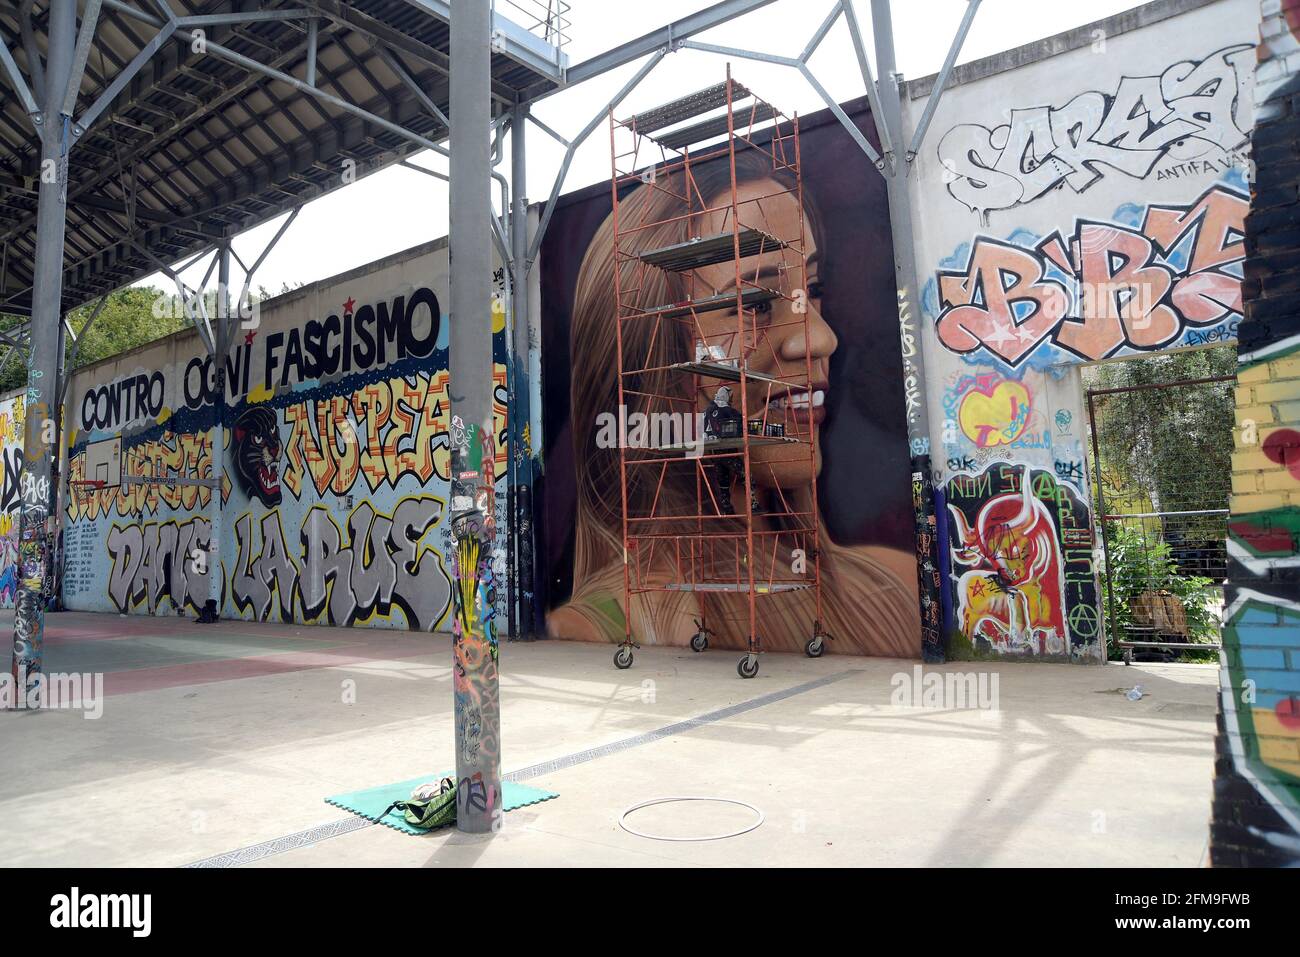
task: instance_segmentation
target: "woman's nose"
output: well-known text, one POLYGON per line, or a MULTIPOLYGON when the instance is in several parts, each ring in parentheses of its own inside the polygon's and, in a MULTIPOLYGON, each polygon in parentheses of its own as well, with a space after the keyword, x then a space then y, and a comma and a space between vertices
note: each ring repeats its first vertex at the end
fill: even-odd
MULTIPOLYGON (((807 333, 798 325, 792 325, 790 334, 783 342, 780 349, 783 360, 791 361, 800 359, 807 355, 814 359, 828 357, 835 351, 838 345, 838 339, 831 328, 821 316, 819 310, 809 302, 807 309, 807 333)), ((795 323, 801 316, 792 312, 789 319, 795 323)))

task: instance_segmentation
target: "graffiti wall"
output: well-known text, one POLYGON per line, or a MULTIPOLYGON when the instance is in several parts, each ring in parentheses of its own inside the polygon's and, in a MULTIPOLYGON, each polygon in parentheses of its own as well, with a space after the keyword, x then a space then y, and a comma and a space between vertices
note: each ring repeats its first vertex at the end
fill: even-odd
MULTIPOLYGON (((949 550, 945 563, 952 610, 946 633, 950 655, 1045 656, 1086 662, 1105 659, 1095 567, 1098 559, 1091 500, 1086 413, 1078 368, 1083 363, 1232 341, 1241 319, 1257 4, 1252 0, 1225 0, 1213 4, 1176 6, 1138 28, 1121 16, 1075 32, 1066 47, 1048 40, 985 62, 945 92, 918 163, 920 186, 914 197, 926 385, 935 484, 946 491, 949 550)), ((907 122, 918 121, 929 85, 916 83, 907 122)))
MULTIPOLYGON (((777 312, 790 306, 781 302, 761 318, 788 361, 811 359, 816 389, 804 399, 814 406, 821 459, 816 481, 822 548, 823 626, 832 636, 830 652, 920 657, 921 629, 905 397, 891 256, 874 228, 888 216, 884 184, 854 141, 827 111, 800 118, 804 216, 809 230, 809 341, 789 336, 795 324, 777 312)), ((600 422, 618 420, 610 189, 604 184, 561 199, 542 248, 543 389, 546 439, 542 549, 548 570, 547 629, 552 636, 595 641, 622 641, 628 609, 624 606, 619 452, 600 441, 600 422)), ((714 647, 744 648, 748 619, 741 606, 745 596, 662 591, 635 601, 630 611, 638 642, 686 645, 704 611, 714 647)), ((762 645, 767 650, 802 652, 818 617, 810 590, 761 599, 762 645)), ((807 469, 789 476, 761 470, 753 490, 758 530, 774 542, 779 520, 768 515, 812 505, 812 486, 807 469)), ((755 158, 741 155, 736 171, 741 188, 761 197, 788 188, 755 158)), ((693 163, 694 187, 710 202, 731 188, 724 159, 721 163, 693 163)), ((666 479, 659 502, 695 508, 695 482, 685 489, 666 479)), ((764 206, 764 216, 798 222, 798 200, 788 193, 764 206)), ((869 136, 872 123, 862 101, 845 109, 869 136)), ((671 581, 675 568, 645 564, 656 583, 671 581)), ((735 322, 734 312, 711 313, 709 322, 735 322)), ((681 394, 681 402, 705 409, 695 392, 681 394)), ((689 377, 679 377, 670 388, 695 390, 689 377)))
MULTIPOLYGON (((213 597, 223 618, 450 631, 453 564, 448 485, 451 437, 464 428, 449 413, 447 260, 443 241, 275 299, 253 315, 233 318, 239 329, 223 369, 215 368, 194 332, 183 333, 78 373, 69 391, 67 434, 69 491, 63 518, 65 555, 64 602, 68 608, 136 614, 196 614, 213 597)), ((494 324, 497 409, 490 428, 500 477, 506 455, 504 312, 481 318, 494 324)), ((490 551, 503 575, 504 547, 490 551)))
POLYGON ((1224 621, 1221 719, 1210 851, 1215 866, 1295 866, 1300 859, 1300 301, 1291 264, 1300 250, 1294 231, 1299 211, 1296 173, 1298 121, 1294 105, 1300 82, 1295 66, 1300 53, 1300 11, 1292 4, 1265 4, 1256 93, 1258 122, 1252 137, 1258 170, 1252 191, 1252 210, 1245 227, 1252 254, 1246 259, 1245 311, 1239 334, 1237 405, 1229 531, 1229 583, 1224 621))
POLYGON ((24 399, 22 393, 0 400, 0 607, 13 608, 18 584, 18 556, 20 501, 20 482, 23 457, 24 399))

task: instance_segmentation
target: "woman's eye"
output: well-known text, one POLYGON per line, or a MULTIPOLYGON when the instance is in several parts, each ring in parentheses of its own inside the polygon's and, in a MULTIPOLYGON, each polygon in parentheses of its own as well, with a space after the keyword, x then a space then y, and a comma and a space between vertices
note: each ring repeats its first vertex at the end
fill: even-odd
POLYGON ((807 294, 810 299, 820 299, 823 295, 823 283, 819 280, 815 280, 808 284, 807 294))

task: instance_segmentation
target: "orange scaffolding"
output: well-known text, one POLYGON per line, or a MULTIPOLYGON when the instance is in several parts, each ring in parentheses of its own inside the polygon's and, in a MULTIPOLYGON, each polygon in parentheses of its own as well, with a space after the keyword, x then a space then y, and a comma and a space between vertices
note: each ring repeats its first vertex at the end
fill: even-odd
POLYGON ((693 649, 702 652, 709 645, 711 616, 727 616, 746 637, 746 653, 737 667, 742 678, 757 675, 760 646, 758 599, 801 589, 815 590, 815 615, 804 651, 814 658, 824 651, 817 495, 817 404, 809 335, 809 283, 797 116, 788 118, 732 79, 729 65, 725 82, 621 121, 610 115, 619 412, 618 416, 624 574, 625 639, 614 656, 618 668, 631 667, 636 600, 646 623, 654 621, 654 592, 698 592, 693 649), (738 180, 736 157, 742 153, 751 171, 758 156, 772 175, 738 180), (799 211, 793 224, 769 213, 792 196, 799 211), (806 483, 812 501, 799 506, 785 490, 806 483), (786 358, 781 347, 802 334, 798 358, 786 358), (731 488, 739 482, 743 509, 731 503, 731 488), (740 602, 719 600, 719 592, 744 596, 740 602), (757 488, 765 489, 766 508, 757 503, 757 488), (729 165, 721 180, 715 164, 729 165))

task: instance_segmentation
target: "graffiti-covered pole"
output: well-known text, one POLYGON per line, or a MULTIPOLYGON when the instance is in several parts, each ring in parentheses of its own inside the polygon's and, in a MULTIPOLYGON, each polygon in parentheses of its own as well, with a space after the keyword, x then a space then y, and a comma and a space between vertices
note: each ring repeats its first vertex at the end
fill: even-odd
POLYGON ((513 204, 510 219, 512 252, 512 307, 514 311, 513 336, 511 352, 515 385, 515 411, 510 433, 510 455, 515 464, 516 485, 513 491, 514 512, 511 519, 516 540, 515 564, 519 593, 519 625, 516 637, 531 638, 535 634, 534 609, 535 579, 532 487, 533 471, 530 430, 532 381, 529 374, 528 220, 528 201, 526 197, 526 107, 515 105, 511 119, 511 188, 513 204))
POLYGON ((66 208, 67 154, 71 139, 70 120, 60 115, 72 67, 76 17, 76 0, 51 0, 48 10, 48 46, 43 103, 44 138, 42 143, 30 341, 29 371, 24 430, 24 460, 20 482, 22 507, 19 529, 19 569, 14 621, 13 678, 24 685, 19 696, 20 706, 37 707, 42 686, 44 606, 43 585, 52 560, 47 529, 54 492, 52 485, 56 435, 58 356, 59 349, 66 208))
POLYGON ((220 619, 223 594, 224 578, 221 562, 220 545, 223 535, 223 522, 222 477, 224 470, 225 429, 227 414, 226 360, 229 354, 232 335, 230 285, 232 248, 228 238, 218 248, 218 272, 216 348, 213 356, 215 393, 214 397, 210 478, 215 484, 211 490, 211 516, 206 564, 209 587, 208 602, 201 617, 210 624, 220 619))
POLYGON ((909 448, 911 465, 922 632, 922 656, 927 662, 944 660, 938 565, 937 529, 931 478, 931 448, 924 358, 919 320, 919 294, 908 180, 910 161, 904 148, 900 81, 897 74, 889 0, 872 0, 872 16, 879 96, 884 121, 894 148, 884 171, 891 228, 909 448))
POLYGON ((498 660, 493 601, 494 492, 495 433, 492 417, 492 269, 490 225, 491 125, 490 98, 490 0, 451 0, 451 123, 449 256, 450 260, 450 403, 452 419, 451 516, 455 539, 453 604, 454 688, 458 828, 468 832, 488 832, 501 813, 498 660))

